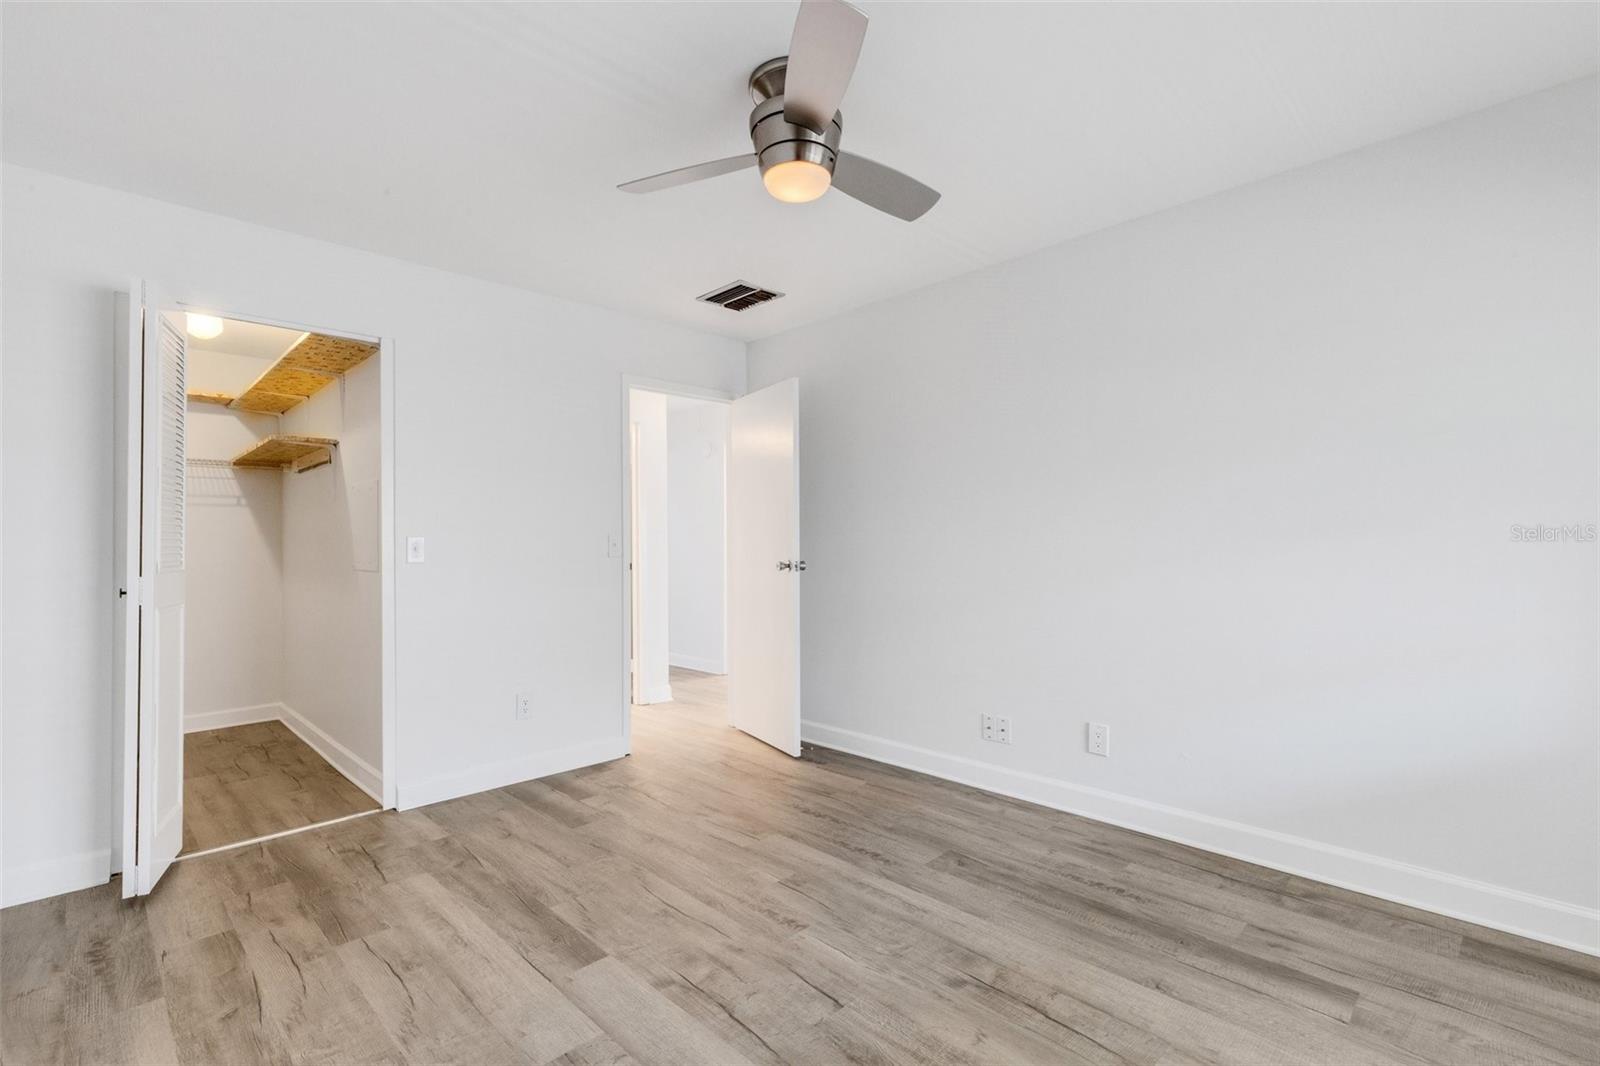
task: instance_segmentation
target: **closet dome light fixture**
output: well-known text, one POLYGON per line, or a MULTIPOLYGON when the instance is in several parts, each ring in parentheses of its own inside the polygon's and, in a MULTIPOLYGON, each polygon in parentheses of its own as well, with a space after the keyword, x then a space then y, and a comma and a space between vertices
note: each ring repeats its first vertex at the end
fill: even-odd
POLYGON ((224 323, 221 318, 204 314, 186 313, 186 329, 189 335, 197 339, 205 340, 215 338, 223 332, 224 323))

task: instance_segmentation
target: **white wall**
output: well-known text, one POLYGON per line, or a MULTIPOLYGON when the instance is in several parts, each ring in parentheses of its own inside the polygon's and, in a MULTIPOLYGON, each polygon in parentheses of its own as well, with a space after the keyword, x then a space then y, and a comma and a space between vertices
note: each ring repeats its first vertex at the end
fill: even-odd
POLYGON ((725 458, 728 406, 721 403, 674 396, 667 398, 667 420, 669 535, 670 662, 674 666, 718 674, 726 673, 725 595, 725 458))
MULTIPOLYGON (((277 417, 233 411, 215 405, 191 402, 187 407, 186 440, 188 446, 186 548, 186 613, 184 707, 187 728, 211 728, 229 723, 224 712, 241 712, 280 701, 282 693, 284 663, 282 574, 283 512, 278 472, 212 465, 195 459, 229 460, 259 439, 278 430, 277 417)), ((215 352, 190 351, 188 363, 191 388, 203 391, 240 392, 237 377, 251 382, 268 365, 261 360, 215 352)))
POLYGON ((1597 350, 1596 83, 1590 79, 1087 237, 998 267, 751 345, 750 387, 800 377, 806 739, 864 752, 1535 935, 1600 951, 1600 781, 1596 665, 1596 544, 1514 542, 1512 525, 1596 522, 1597 350), (980 741, 981 710, 1013 716, 1013 746, 980 741), (1085 754, 1087 722, 1112 726, 1110 759, 1085 754))
POLYGON ((400 567, 395 577, 399 803, 411 806, 622 754, 622 559, 607 557, 607 536, 621 536, 621 377, 627 373, 740 393, 744 375, 742 344, 310 240, 8 165, 4 171, 3 325, 4 637, 4 901, 10 903, 103 881, 109 866, 112 803, 111 736, 111 351, 113 293, 138 275, 159 281, 179 298, 216 310, 390 338, 395 354, 395 537, 427 536, 427 563, 400 567), (515 719, 514 694, 536 694, 532 718, 515 719))
POLYGON ((637 516, 633 532, 638 551, 637 618, 635 668, 639 673, 638 702, 648 705, 672 700, 669 670, 670 613, 669 584, 671 549, 670 524, 667 397, 660 393, 630 389, 631 421, 637 435, 637 456, 633 475, 636 481, 637 516))
POLYGON ((333 463, 302 472, 280 474, 283 498, 284 703, 287 721, 347 775, 376 795, 381 791, 381 596, 379 502, 381 463, 379 359, 370 358, 283 416, 281 432, 337 439, 333 463))

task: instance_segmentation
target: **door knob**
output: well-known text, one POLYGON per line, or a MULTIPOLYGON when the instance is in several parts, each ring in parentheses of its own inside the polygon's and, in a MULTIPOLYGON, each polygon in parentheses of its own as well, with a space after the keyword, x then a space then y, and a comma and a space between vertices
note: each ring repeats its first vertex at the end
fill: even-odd
POLYGON ((807 564, 803 559, 796 561, 779 561, 776 568, 780 571, 796 571, 798 572, 807 570, 807 564))
POLYGON ((793 562, 792 566, 795 571, 805 571, 807 568, 807 563, 803 560, 793 562))
POLYGON ((786 571, 791 570, 795 567, 791 561, 779 561, 776 568, 780 571, 786 571))

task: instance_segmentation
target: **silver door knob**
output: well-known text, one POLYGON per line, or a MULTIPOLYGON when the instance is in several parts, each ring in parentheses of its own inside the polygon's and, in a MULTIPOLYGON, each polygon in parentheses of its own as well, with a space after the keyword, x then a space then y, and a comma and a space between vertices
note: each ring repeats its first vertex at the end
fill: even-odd
POLYGON ((792 563, 794 571, 805 571, 807 568, 807 564, 803 559, 792 563))
POLYGON ((778 561, 777 566, 778 571, 806 571, 807 565, 803 559, 796 561, 778 561))
POLYGON ((792 561, 779 561, 776 568, 780 571, 786 571, 794 569, 792 561))

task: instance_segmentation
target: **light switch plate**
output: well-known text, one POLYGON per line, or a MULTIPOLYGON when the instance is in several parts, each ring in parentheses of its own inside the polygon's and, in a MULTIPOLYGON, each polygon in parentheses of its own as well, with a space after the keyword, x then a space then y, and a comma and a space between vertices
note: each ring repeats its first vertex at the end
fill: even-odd
POLYGON ((425 559, 425 539, 421 537, 408 537, 407 542, 407 563, 422 563, 425 559))

